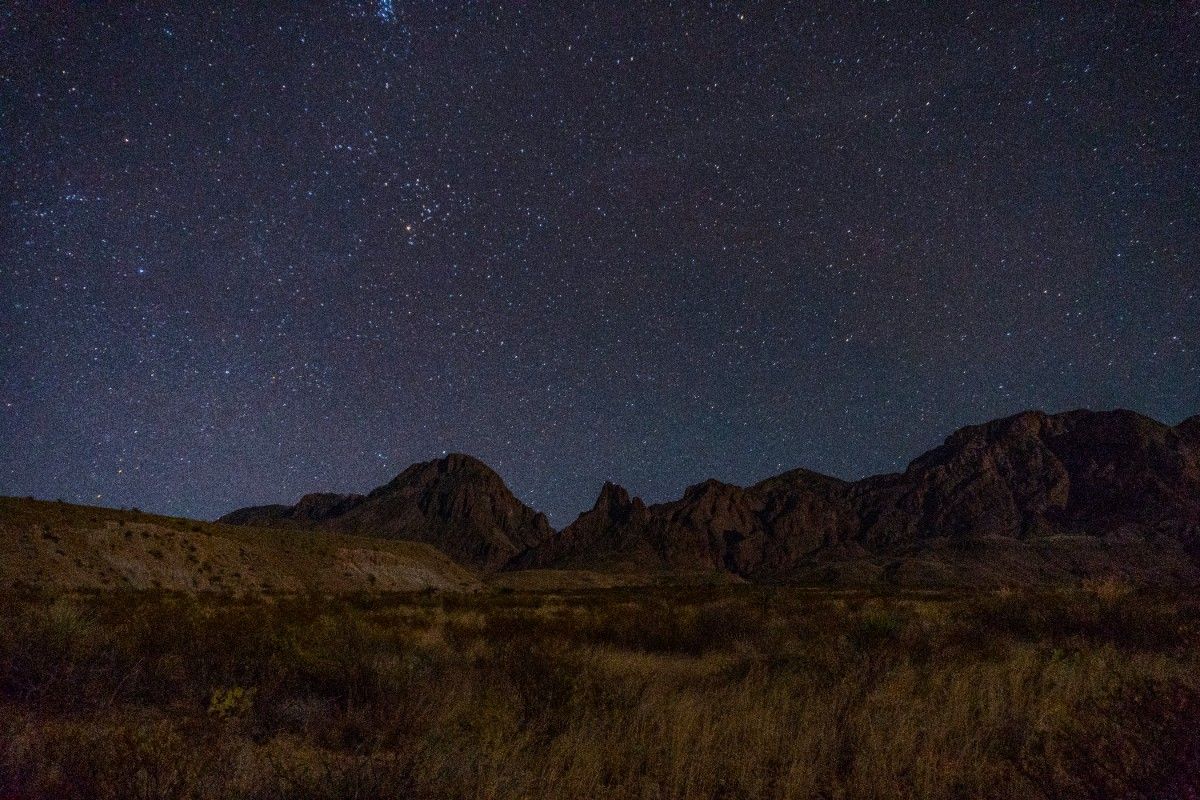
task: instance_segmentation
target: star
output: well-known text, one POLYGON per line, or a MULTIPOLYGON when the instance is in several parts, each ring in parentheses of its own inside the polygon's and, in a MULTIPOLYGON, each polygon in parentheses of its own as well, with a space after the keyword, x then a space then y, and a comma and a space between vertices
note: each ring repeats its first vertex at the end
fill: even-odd
POLYGON ((249 503, 289 501, 310 490, 363 491, 407 464, 462 450, 498 466, 515 492, 564 525, 612 478, 652 503, 708 477, 746 484, 798 465, 850 479, 894 469, 957 427, 1030 408, 1129 407, 1169 422, 1200 412, 1200 231, 1193 187, 1200 136, 1195 47, 1163 47, 1195 29, 1196 9, 1164 3, 1136 14, 937 4, 923 15, 885 4, 839 9, 659 3, 615 16, 605 4, 397 4, 383 1, 196 10, 172 0, 144 7, 80 4, 64 17, 16 8, 7 19, 6 48, 24 59, 5 85, 6 228, 0 246, 0 493, 88 499, 207 519, 249 503))

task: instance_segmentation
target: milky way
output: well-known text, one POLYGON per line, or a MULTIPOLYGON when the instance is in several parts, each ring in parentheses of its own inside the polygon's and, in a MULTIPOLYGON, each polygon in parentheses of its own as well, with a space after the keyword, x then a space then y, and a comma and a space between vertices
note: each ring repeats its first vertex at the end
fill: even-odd
POLYGON ((305 490, 367 490, 416 461, 465 450, 495 466, 521 498, 566 524, 610 477, 653 501, 709 476, 744 483, 799 465, 850 478, 898 468, 958 426, 1029 408, 1130 407, 1171 423, 1200 411, 1200 9, 1195 3, 1021 9, 1014 4, 818 4, 266 3, 31 3, 0 10, 0 162, 5 190, 0 240, 0 491, 206 517, 249 503, 293 500, 305 490))

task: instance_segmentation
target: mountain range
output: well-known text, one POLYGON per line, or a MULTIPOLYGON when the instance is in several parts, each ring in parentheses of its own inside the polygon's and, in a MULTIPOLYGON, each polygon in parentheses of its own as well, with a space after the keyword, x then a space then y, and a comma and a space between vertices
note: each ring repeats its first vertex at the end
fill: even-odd
POLYGON ((799 468, 745 487, 710 479, 688 488, 678 500, 648 505, 619 485, 605 483, 594 506, 561 531, 553 531, 545 516, 523 504, 488 465, 462 453, 409 467, 392 481, 364 495, 309 494, 295 504, 243 508, 220 518, 226 524, 312 529, 430 543, 459 562, 489 572, 532 568, 643 571, 712 571, 747 580, 894 581, 917 583, 1006 583, 1120 574, 1136 578, 1177 582, 1200 582, 1200 415, 1171 427, 1132 411, 1077 411, 1055 414, 1033 411, 961 429, 900 472, 850 482, 799 468))

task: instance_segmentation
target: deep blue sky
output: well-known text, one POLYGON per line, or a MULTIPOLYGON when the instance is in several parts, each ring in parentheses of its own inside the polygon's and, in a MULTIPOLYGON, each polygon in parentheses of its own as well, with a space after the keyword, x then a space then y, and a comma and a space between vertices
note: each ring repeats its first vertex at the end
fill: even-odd
POLYGON ((1200 411, 1200 12, 1195 2, 1128 5, 907 4, 309 3, 17 2, 0 13, 0 491, 207 517, 244 504, 291 500, 310 489, 367 490, 416 461, 465 450, 492 464, 522 498, 565 525, 611 477, 654 502, 708 476, 744 483, 799 465, 849 478, 899 468, 958 426, 1029 408, 1130 407, 1171 423, 1200 411))

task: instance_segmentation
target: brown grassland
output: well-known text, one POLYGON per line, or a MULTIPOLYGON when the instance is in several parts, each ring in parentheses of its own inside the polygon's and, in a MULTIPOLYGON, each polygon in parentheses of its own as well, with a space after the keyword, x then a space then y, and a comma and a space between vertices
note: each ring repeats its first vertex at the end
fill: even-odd
POLYGON ((753 798, 1194 797, 1200 782, 1200 601, 1108 583, 1071 590, 974 593, 888 593, 746 586, 626 587, 554 593, 496 588, 470 594, 430 593, 349 597, 289 596, 232 598, 147 591, 48 596, 14 592, 0 599, 0 798, 753 798))

